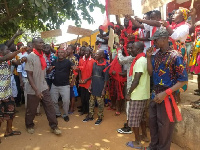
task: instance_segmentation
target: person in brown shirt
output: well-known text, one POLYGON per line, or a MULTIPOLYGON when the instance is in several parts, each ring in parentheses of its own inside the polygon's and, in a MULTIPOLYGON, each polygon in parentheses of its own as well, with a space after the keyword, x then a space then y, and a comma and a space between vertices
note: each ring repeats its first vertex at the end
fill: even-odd
POLYGON ((46 65, 45 56, 43 53, 44 43, 43 39, 39 38, 35 38, 32 40, 33 46, 33 52, 30 53, 27 58, 27 62, 25 66, 25 70, 27 71, 27 75, 29 83, 27 83, 27 106, 25 118, 25 122, 28 133, 33 134, 34 132, 34 125, 33 121, 35 117, 38 105, 41 102, 45 111, 48 121, 53 133, 58 135, 62 133, 61 132, 59 128, 57 127, 58 123, 56 118, 56 114, 54 108, 51 98, 47 83, 45 79, 46 71, 46 65))

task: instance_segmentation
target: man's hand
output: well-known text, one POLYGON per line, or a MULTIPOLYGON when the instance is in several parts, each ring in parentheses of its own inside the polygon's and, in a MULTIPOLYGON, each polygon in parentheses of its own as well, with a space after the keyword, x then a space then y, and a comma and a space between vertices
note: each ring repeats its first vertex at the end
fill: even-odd
POLYGON ((90 87, 88 89, 89 93, 91 93, 92 88, 90 84, 90 87))
POLYGON ((27 62, 27 57, 22 57, 21 59, 21 63, 27 62))
POLYGON ((167 21, 163 20, 161 20, 160 23, 162 26, 167 27, 168 25, 167 21))
POLYGON ((131 97, 130 99, 130 94, 127 94, 125 98, 127 100, 125 101, 130 101, 131 97))
POLYGON ((79 80, 79 83, 84 84, 88 81, 86 80, 79 80))
POLYGON ((105 96, 105 90, 103 89, 102 91, 101 98, 104 98, 105 96))
POLYGON ((163 92, 162 92, 156 95, 154 99, 155 102, 161 104, 159 103, 163 103, 162 102, 165 98, 167 95, 165 91, 163 92))
POLYGON ((43 98, 43 94, 41 92, 37 91, 36 94, 36 95, 41 101, 43 98))
POLYGON ((24 82, 22 82, 24 81, 20 82, 20 86, 24 91, 24 82))
POLYGON ((114 71, 113 70, 112 75, 115 75, 117 73, 114 71))
POLYGON ((129 35, 127 36, 129 40, 131 40, 135 39, 135 35, 131 34, 127 34, 129 35))
POLYGON ((142 22, 142 19, 137 16, 135 16, 135 20, 139 22, 142 22))
POLYGON ((24 32, 20 29, 18 29, 16 33, 17 36, 22 35, 24 32))
POLYGON ((51 72, 55 67, 56 66, 51 66, 47 69, 46 73, 47 71, 47 74, 51 73, 51 72))
POLYGON ((193 8, 191 9, 190 10, 189 16, 190 15, 191 16, 195 16, 196 14, 196 10, 197 9, 193 8))
POLYGON ((148 50, 147 48, 146 54, 147 58, 150 58, 152 56, 154 49, 153 45, 152 48, 151 46, 148 50))

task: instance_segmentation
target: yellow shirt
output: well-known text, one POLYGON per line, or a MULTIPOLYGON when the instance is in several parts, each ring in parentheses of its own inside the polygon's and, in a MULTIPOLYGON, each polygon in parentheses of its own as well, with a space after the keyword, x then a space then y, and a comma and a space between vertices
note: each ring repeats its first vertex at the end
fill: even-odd
POLYGON ((134 78, 136 72, 142 72, 142 74, 140 78, 139 84, 131 94, 131 100, 146 100, 150 98, 150 77, 147 70, 147 59, 144 57, 140 57, 142 58, 139 58, 136 62, 134 66, 133 71, 132 82, 134 78))

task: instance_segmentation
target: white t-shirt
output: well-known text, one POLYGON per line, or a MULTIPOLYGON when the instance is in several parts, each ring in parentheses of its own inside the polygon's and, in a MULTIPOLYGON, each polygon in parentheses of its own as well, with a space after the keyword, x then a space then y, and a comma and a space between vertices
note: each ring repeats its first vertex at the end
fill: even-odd
POLYGON ((171 36, 172 39, 178 41, 176 40, 180 40, 181 43, 185 43, 186 40, 189 33, 189 27, 190 29, 189 25, 185 24, 186 25, 182 25, 175 29, 174 30, 173 34, 171 36))
MULTIPOLYGON (((139 28, 138 33, 139 33, 139 37, 142 38, 146 37, 148 31, 147 31, 144 29, 139 28)), ((146 54, 146 50, 150 47, 150 41, 144 41, 144 43, 145 47, 143 52, 146 54)))
MULTIPOLYGON (((150 37, 152 37, 152 31, 154 27, 155 26, 146 25, 148 24, 143 24, 144 26, 144 28, 146 32, 150 31, 150 37)), ((156 51, 151 55, 154 55, 161 49, 156 49, 156 51)), ((160 27, 156 27, 156 31, 160 29, 160 27)), ((151 40, 150 43, 150 48, 152 45, 151 44, 151 40)))

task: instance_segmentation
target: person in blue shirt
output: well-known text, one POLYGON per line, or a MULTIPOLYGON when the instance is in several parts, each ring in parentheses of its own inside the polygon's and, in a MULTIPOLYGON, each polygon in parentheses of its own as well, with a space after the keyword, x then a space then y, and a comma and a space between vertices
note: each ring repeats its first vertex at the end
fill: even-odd
POLYGON ((152 53, 153 55, 154 47, 149 48, 147 52, 147 68, 149 73, 153 78, 154 85, 149 106, 149 125, 150 129, 151 141, 149 147, 145 147, 144 150, 170 150, 171 141, 175 123, 174 122, 173 116, 176 115, 177 120, 181 122, 181 116, 175 101, 177 92, 183 85, 187 84, 188 78, 186 67, 185 63, 181 54, 177 51, 170 48, 168 41, 169 34, 166 29, 160 29, 149 39, 154 41, 155 48, 160 48, 160 50, 152 60, 151 57, 152 53))

